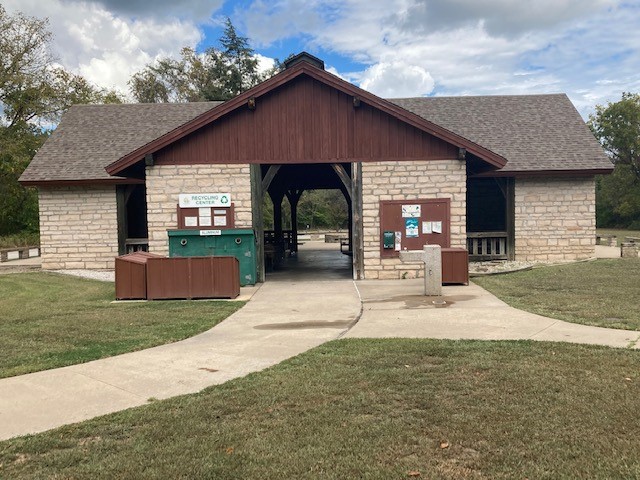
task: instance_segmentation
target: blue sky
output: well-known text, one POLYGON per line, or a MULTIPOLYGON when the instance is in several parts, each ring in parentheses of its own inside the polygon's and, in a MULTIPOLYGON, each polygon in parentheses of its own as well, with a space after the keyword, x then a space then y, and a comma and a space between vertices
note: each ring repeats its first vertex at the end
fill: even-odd
MULTIPOLYGON (((203 40, 197 45, 198 50, 203 50, 210 46, 218 47, 217 41, 223 33, 224 28, 221 24, 228 16, 241 35, 249 39, 253 48, 259 53, 269 58, 276 58, 282 61, 291 54, 296 54, 302 51, 307 51, 320 58, 339 72, 347 72, 356 71, 366 68, 366 64, 361 63, 346 55, 313 44, 313 36, 303 31, 299 31, 289 36, 283 33, 280 39, 268 43, 259 41, 249 33, 251 29, 247 24, 246 14, 256 2, 252 0, 244 0, 242 1, 230 1, 224 2, 214 15, 212 24, 205 24, 201 25, 204 36, 203 40)), ((270 2, 274 7, 275 11, 281 12, 275 5, 279 2, 270 2)), ((321 7, 325 12, 330 9, 327 5, 321 7)), ((281 13, 285 16, 286 12, 281 13)))
POLYGON ((98 85, 117 88, 126 93, 128 80, 133 73, 161 56, 177 56, 183 46, 201 49, 216 42, 222 33, 221 22, 228 15, 241 35, 249 37, 264 66, 276 57, 282 60, 289 54, 306 50, 323 59, 329 71, 385 98, 430 95, 473 95, 549 93, 566 92, 585 118, 595 105, 618 100, 623 91, 640 92, 640 0, 530 0, 526 2, 511 0, 195 0, 46 0, 2 0, 9 12, 20 10, 29 15, 48 18, 54 37, 53 47, 60 64, 83 75, 98 85))

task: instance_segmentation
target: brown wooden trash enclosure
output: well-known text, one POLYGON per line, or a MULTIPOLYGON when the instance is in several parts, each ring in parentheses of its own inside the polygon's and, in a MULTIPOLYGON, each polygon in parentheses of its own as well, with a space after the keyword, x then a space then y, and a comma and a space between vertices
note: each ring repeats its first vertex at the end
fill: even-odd
POLYGON ((240 295, 240 284, 239 263, 237 258, 229 256, 191 257, 182 257, 170 258, 143 252, 137 252, 117 257, 115 262, 116 298, 120 300, 131 299, 145 299, 149 300, 172 299, 235 298, 240 295))

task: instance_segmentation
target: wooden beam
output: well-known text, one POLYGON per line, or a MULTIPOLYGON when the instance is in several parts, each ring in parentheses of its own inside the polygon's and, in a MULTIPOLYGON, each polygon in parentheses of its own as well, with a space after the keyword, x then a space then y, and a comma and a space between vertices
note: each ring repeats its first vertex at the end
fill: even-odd
POLYGON ((268 190, 273 180, 281 167, 281 165, 271 165, 265 175, 261 182, 262 186, 262 191, 264 192, 268 190))
POLYGON ((342 192, 348 207, 348 228, 349 250, 353 256, 353 247, 354 243, 353 234, 353 209, 351 197, 351 191, 343 187, 339 190, 342 192))
POLYGON ((261 165, 257 164, 250 164, 251 193, 252 215, 252 223, 256 238, 256 263, 257 267, 256 280, 259 282, 264 282, 265 278, 264 247, 264 231, 263 204, 263 198, 261 165))
POLYGON ((501 191, 505 200, 507 197, 507 188, 506 184, 501 180, 504 180, 504 177, 501 178, 497 177, 493 177, 494 180, 501 191))
POLYGON ((506 213, 505 223, 507 235, 506 251, 508 260, 515 260, 515 178, 507 178, 505 183, 506 213))
POLYGON ((127 220, 126 197, 126 190, 127 186, 121 185, 115 185, 116 205, 117 226, 118 248, 118 252, 120 256, 126 253, 126 239, 128 236, 127 220))
POLYGON ((352 172, 351 179, 352 185, 351 192, 353 241, 352 245, 353 257, 353 278, 356 280, 364 279, 364 254, 363 231, 363 215, 362 182, 362 163, 352 163, 352 172))
POLYGON ((352 180, 347 173, 344 168, 341 164, 334 163, 330 165, 336 173, 340 179, 347 192, 351 195, 352 187, 352 180))
POLYGON ((292 190, 287 190, 286 195, 288 199, 291 206, 293 207, 294 203, 296 206, 304 190, 300 189, 296 189, 292 190))
POLYGON ((134 185, 128 185, 127 184, 124 198, 124 202, 126 206, 127 205, 133 192, 134 191, 136 186, 134 185))

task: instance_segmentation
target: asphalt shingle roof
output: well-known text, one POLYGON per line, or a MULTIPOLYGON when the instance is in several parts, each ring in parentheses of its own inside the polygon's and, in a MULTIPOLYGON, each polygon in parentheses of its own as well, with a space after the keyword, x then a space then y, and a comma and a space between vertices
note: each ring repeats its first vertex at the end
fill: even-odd
POLYGON ((430 97, 395 99, 389 101, 476 143, 506 158, 508 162, 501 172, 610 169, 613 165, 565 93, 544 95, 430 97))
MULTIPOLYGON (((501 171, 508 172, 609 169, 613 166, 565 94, 549 95, 450 97, 427 97, 390 100, 391 102, 476 143, 506 158, 509 162, 501 171)), ((217 106, 221 102, 200 102, 196 103, 168 104, 81 105, 70 108, 54 132, 39 151, 21 177, 21 181, 30 182, 77 180, 114 180, 105 172, 105 167, 126 155, 217 106)))
POLYGON ((105 172, 105 167, 130 152, 141 147, 221 103, 222 102, 196 102, 179 104, 125 104, 103 105, 82 105, 72 106, 63 116, 62 120, 51 136, 39 150, 30 164, 21 177, 20 181, 104 180, 114 179, 105 172))

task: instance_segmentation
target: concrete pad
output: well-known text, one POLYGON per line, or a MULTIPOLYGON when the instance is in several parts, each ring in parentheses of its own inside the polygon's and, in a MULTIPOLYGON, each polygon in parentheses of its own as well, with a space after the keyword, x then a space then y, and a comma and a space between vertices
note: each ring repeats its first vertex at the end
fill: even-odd
POLYGON ((621 258, 621 252, 620 247, 615 247, 600 245, 595 245, 595 254, 596 258, 621 258))
POLYGON ((163 399, 178 395, 197 392, 204 388, 266 368, 342 335, 359 317, 362 305, 352 280, 333 281, 271 282, 250 290, 253 294, 248 304, 209 331, 180 342, 73 366, 0 380, 0 440, 41 431, 146 403, 151 398, 163 399))
POLYGON ((452 339, 507 340, 520 340, 524 339, 593 344, 625 348, 638 348, 640 332, 594 327, 565 322, 522 311, 509 306, 487 291, 472 283, 468 286, 443 286, 443 299, 447 302, 443 308, 433 304, 434 298, 421 295, 421 280, 394 280, 385 282, 367 281, 356 282, 363 301, 363 313, 358 323, 344 337, 377 338, 396 337, 452 339))
POLYGON ((31 258, 13 260, 5 262, 0 262, 0 274, 22 273, 32 271, 41 270, 41 257, 29 257, 31 258))

